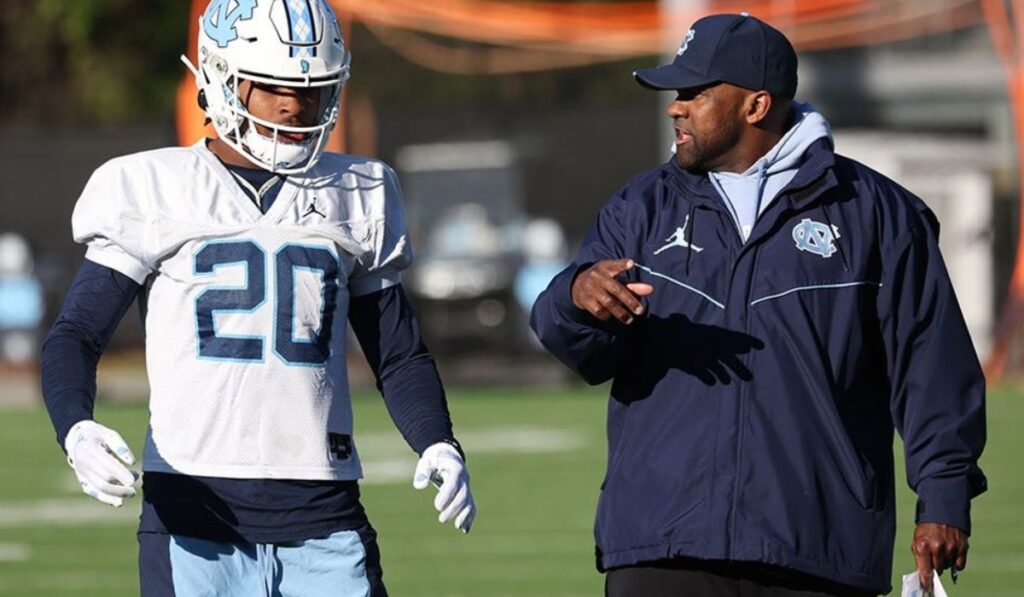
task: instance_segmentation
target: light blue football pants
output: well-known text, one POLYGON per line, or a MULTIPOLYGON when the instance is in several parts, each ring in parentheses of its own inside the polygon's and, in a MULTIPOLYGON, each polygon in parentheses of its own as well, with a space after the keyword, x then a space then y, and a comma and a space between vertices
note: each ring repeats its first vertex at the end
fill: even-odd
POLYGON ((301 541, 277 543, 222 543, 178 535, 140 534, 140 583, 144 597, 386 597, 374 535, 353 531, 338 531, 326 537, 301 541))

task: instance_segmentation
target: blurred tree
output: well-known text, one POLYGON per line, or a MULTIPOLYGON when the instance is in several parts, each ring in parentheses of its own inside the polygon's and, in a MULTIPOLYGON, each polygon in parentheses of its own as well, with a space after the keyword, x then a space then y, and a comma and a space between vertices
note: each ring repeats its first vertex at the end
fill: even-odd
MULTIPOLYGON (((67 124, 127 124, 172 118, 175 86, 186 71, 177 58, 187 44, 187 25, 190 1, 178 0, 3 0, 0 4, 0 48, 5 62, 0 74, 0 125, 67 124)), ((354 53, 354 75, 359 82, 357 93, 382 106, 437 107, 458 105, 468 102, 504 110, 551 106, 578 106, 593 102, 635 101, 635 87, 628 72, 650 59, 544 72, 493 76, 468 76, 440 73, 414 65, 394 53, 363 28, 355 26, 351 40, 354 53)))
POLYGON ((4 65, 0 73, 0 101, 4 107, 0 121, 3 125, 51 123, 74 124, 127 123, 153 119, 154 114, 170 114, 173 109, 173 88, 183 69, 177 58, 186 44, 188 3, 181 0, 4 0, 0 5, 0 51, 4 57, 4 65))

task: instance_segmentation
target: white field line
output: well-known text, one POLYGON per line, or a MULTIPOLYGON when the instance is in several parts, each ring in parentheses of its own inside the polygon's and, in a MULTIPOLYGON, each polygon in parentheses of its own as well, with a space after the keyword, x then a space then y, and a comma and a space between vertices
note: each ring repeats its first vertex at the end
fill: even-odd
MULTIPOLYGON (((470 459, 475 455, 489 453, 514 454, 536 454, 572 451, 586 447, 587 441, 575 432, 557 428, 518 427, 504 427, 487 430, 467 432, 457 434, 470 459)), ((416 461, 416 457, 396 433, 379 433, 356 437, 356 444, 359 450, 364 476, 361 485, 377 485, 411 483, 416 461)))
POLYGON ((57 526, 79 526, 100 523, 127 523, 138 519, 139 511, 138 505, 116 508, 97 502, 84 495, 73 498, 49 499, 26 502, 14 502, 0 503, 0 528, 40 525, 57 526))
POLYGON ((18 562, 30 560, 31 555, 31 550, 28 544, 14 543, 0 543, 0 562, 18 562))
MULTIPOLYGON (((127 500, 125 507, 113 508, 81 494, 73 497, 21 502, 0 502, 0 528, 40 525, 57 526, 82 526, 100 524, 122 524, 137 521, 139 513, 138 499, 127 500)), ((580 434, 566 429, 525 426, 508 426, 460 433, 459 437, 471 459, 474 454, 536 454, 573 451, 587 447, 588 443, 580 434)), ((365 477, 360 483, 378 485, 411 483, 416 457, 396 431, 364 433, 356 436, 365 477)), ((69 480, 75 479, 71 472, 67 470, 69 480)))
MULTIPOLYGON (((468 453, 544 453, 569 451, 586 447, 587 441, 576 432, 561 428, 549 428, 529 426, 507 426, 456 433, 468 453)), ((414 456, 397 432, 389 430, 369 433, 357 433, 355 437, 356 443, 363 459, 379 456, 414 456)))
POLYGON ((138 591, 138 582, 133 573, 112 575, 105 572, 81 572, 48 570, 14 576, 0 577, 0 594, 32 595, 73 594, 107 595, 112 593, 127 594, 138 591))

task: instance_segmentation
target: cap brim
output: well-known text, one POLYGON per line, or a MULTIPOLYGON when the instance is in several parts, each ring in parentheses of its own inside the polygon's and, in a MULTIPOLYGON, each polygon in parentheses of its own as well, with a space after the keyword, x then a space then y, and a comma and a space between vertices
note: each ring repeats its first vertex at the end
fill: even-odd
POLYGON ((637 82, 644 87, 655 90, 676 90, 700 87, 714 83, 719 82, 719 79, 698 73, 673 64, 669 64, 656 67, 636 70, 633 74, 637 82))

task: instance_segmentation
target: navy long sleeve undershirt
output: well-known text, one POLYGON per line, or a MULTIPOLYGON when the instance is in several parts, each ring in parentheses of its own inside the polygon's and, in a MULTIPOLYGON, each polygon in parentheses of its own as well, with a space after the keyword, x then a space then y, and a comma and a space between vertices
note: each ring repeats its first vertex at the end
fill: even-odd
POLYGON ((432 444, 442 441, 454 441, 445 394, 433 359, 422 340, 415 314, 404 291, 399 284, 382 291, 352 298, 349 307, 349 321, 371 368, 376 376, 378 389, 384 397, 390 416, 408 444, 419 454, 432 444))
POLYGON ((96 371, 98 361, 120 321, 137 296, 141 286, 130 278, 112 269, 84 260, 76 274, 67 294, 60 314, 43 343, 41 358, 41 381, 44 400, 56 432, 58 443, 62 445, 69 430, 78 421, 92 419, 96 388, 96 371))

